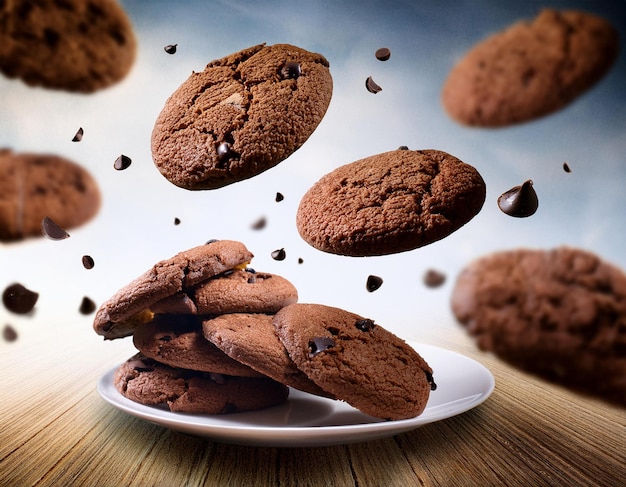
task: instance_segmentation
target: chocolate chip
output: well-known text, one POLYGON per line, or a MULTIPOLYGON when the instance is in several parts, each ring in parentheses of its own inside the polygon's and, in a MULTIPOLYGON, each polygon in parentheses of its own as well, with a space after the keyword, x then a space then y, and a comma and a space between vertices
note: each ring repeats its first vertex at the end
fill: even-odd
POLYGON ((280 202, 284 200, 284 197, 282 193, 278 192, 277 192, 275 197, 275 201, 278 202, 280 202))
POLYGON ((164 47, 164 51, 169 54, 175 54, 177 50, 177 44, 169 44, 171 45, 167 45, 164 47))
POLYGON ((376 94, 383 90, 382 89, 379 85, 374 82, 371 76, 369 76, 366 80, 365 85, 367 90, 371 93, 376 94))
POLYGON ((79 312, 84 315, 88 315, 92 313, 96 310, 96 305, 93 300, 92 300, 86 296, 83 298, 79 307, 79 312))
POLYGON ((390 57, 391 53, 389 49, 382 47, 384 48, 379 48, 375 53, 376 58, 381 61, 387 61, 390 57))
POLYGON ((206 243, 207 245, 213 243, 217 242, 220 240, 218 239, 209 239, 206 243))
POLYGON ((355 326, 360 330, 366 332, 372 331, 375 327, 376 326, 373 320, 369 319, 364 319, 356 321, 355 326))
POLYGON ((425 285, 430 288, 435 288, 440 286, 444 284, 446 279, 446 275, 438 270, 430 269, 425 272, 423 280, 425 285))
POLYGON ((232 151, 232 147, 230 143, 228 142, 223 142, 217 147, 217 151, 218 159, 221 161, 225 161, 229 159, 234 155, 232 151))
POLYGON ((299 63, 293 61, 289 61, 280 69, 280 74, 283 79, 297 79, 301 74, 301 67, 299 63))
POLYGON ((127 156, 122 154, 115 160, 114 164, 114 168, 117 170, 124 170, 128 168, 131 164, 132 160, 127 156))
POLYGON ((563 166, 563 170, 568 173, 571 173, 571 169, 566 161, 565 163, 564 161, 563 166))
POLYGON ((78 142, 82 141, 84 133, 84 131, 82 127, 80 127, 74 136, 72 140, 72 142, 78 142))
POLYGON ((68 238, 70 235, 60 226, 56 223, 50 218, 46 216, 42 221, 41 227, 43 235, 47 237, 52 240, 62 240, 68 238))
POLYGON ((244 270, 244 271, 252 274, 256 274, 256 270, 250 267, 246 267, 244 270))
POLYGON ((261 230, 266 227, 267 221, 265 217, 260 217, 259 219, 254 222, 250 227, 254 230, 261 230))
POLYGON ((5 288, 2 298, 5 307, 10 311, 17 314, 27 314, 33 309, 37 302, 39 295, 38 293, 28 289, 20 283, 14 283, 5 288))
POLYGON ((275 260, 279 261, 283 261, 286 257, 286 253, 283 247, 282 249, 275 250, 271 253, 271 257, 275 260))
POLYGON ((170 342, 172 339, 173 338, 169 335, 161 335, 163 336, 159 336, 158 339, 160 341, 166 342, 170 342))
POLYGON ((367 279, 366 286, 367 291, 369 292, 373 292, 380 288, 380 287, 383 283, 383 279, 381 277, 373 275, 369 275, 367 279))
POLYGON ((181 222, 181 220, 179 218, 175 217, 174 221, 174 225, 176 225, 176 226, 180 224, 181 222))
POLYGON ((88 270, 93 268, 95 264, 94 259, 90 256, 85 254, 82 258, 82 263, 85 269, 89 269, 88 270))
POLYGON ((532 215, 538 210, 538 200, 537 195, 534 189, 532 180, 526 180, 521 186, 517 186, 503 193, 498 199, 498 207, 507 215, 515 217, 527 217, 532 215))
POLYGON ((399 146, 397 150, 409 150, 409 147, 405 145, 401 145, 403 146, 399 146))
POLYGON ((12 342, 16 340, 18 336, 18 335, 15 329, 10 325, 6 324, 3 329, 3 336, 4 340, 8 342, 12 342))
POLYGON ((430 387, 431 391, 435 391, 437 389, 437 385, 434 381, 433 375, 428 371, 425 371, 427 381, 430 385, 430 387))
POLYGON ((298 264, 302 264, 304 262, 302 258, 298 258, 298 264))
POLYGON ((335 346, 335 343, 333 339, 329 337, 315 337, 309 341, 310 357, 314 356, 331 348, 335 346))

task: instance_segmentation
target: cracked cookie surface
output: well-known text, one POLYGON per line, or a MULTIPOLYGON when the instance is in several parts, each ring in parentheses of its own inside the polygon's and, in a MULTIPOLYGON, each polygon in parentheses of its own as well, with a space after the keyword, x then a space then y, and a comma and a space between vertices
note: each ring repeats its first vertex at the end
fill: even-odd
POLYGON ((214 189, 254 176, 278 164, 303 145, 321 121, 328 107, 332 94, 332 81, 328 62, 323 56, 291 45, 283 44, 268 46, 261 44, 238 52, 208 64, 202 72, 195 72, 170 96, 155 123, 151 144, 154 163, 161 173, 175 185, 191 190, 214 189))
POLYGON ((295 222, 302 238, 315 248, 330 253, 351 256, 368 256, 390 254, 414 249, 444 238, 472 219, 481 210, 485 197, 485 183, 475 168, 444 152, 435 150, 410 151, 400 149, 365 158, 340 167, 323 177, 307 191, 300 203, 295 222))

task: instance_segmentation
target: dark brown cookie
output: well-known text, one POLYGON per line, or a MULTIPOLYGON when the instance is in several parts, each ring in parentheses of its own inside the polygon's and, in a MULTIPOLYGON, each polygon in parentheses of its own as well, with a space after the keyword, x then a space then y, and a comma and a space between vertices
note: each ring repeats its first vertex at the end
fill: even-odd
POLYGON ((444 107, 453 118, 464 124, 489 127, 498 127, 531 120, 546 115, 564 107, 593 86, 608 72, 617 57, 619 46, 618 32, 605 20, 589 13, 544 9, 534 20, 519 22, 481 42, 471 49, 451 71, 443 87, 442 98, 444 107))
POLYGON ((202 414, 221 414, 257 410, 280 404, 288 398, 288 387, 267 378, 238 377, 170 367, 150 359, 140 354, 136 354, 118 368, 114 374, 114 385, 121 394, 133 401, 147 405, 166 404, 171 411, 202 414))
POLYGON ((253 254, 240 242, 229 240, 216 240, 180 253, 173 257, 159 262, 146 272, 122 288, 100 306, 95 316, 93 326, 95 331, 107 339, 113 339, 131 335, 136 327, 151 320, 154 313, 150 308, 156 303, 172 296, 182 293, 208 279, 240 266, 245 266, 253 258, 253 254))
POLYGON ((287 351, 277 335, 273 323, 273 315, 254 313, 234 313, 215 317, 204 321, 202 327, 204 337, 233 359, 238 361, 279 382, 306 392, 327 397, 331 396, 309 379, 295 364, 289 357, 287 351))
POLYGON ((101 197, 97 183, 86 169, 75 163, 64 158, 50 154, 15 153, 7 149, 0 149, 0 241, 9 242, 42 235, 41 224, 46 216, 65 229, 75 228, 91 220, 97 213, 100 207, 101 197))
POLYGON ((156 315, 152 321, 136 328, 133 337, 133 342, 136 348, 144 355, 161 363, 175 367, 207 372, 238 376, 259 377, 263 375, 258 372, 231 358, 216 346, 204 338, 202 331, 202 323, 200 318, 194 316, 172 315, 156 315))
POLYGON ((368 157, 340 167, 323 177, 311 187, 301 200, 297 213, 296 224, 302 238, 315 248, 330 253, 351 256, 368 256, 390 254, 414 249, 442 239, 468 222, 480 211, 485 199, 485 185, 481 176, 473 167, 442 151, 432 150, 413 151, 400 149, 368 157))
POLYGON ((152 153, 155 164, 161 173, 175 185, 191 190, 214 189, 254 176, 278 164, 304 144, 323 118, 332 97, 332 81, 328 62, 323 56, 286 44, 267 46, 263 44, 251 47, 210 63, 203 72, 195 72, 168 99, 155 124, 152 135, 152 153))
POLYGON ((587 251, 566 247, 550 250, 519 249, 489 254, 470 263, 459 275, 452 294, 452 310, 483 351, 491 351, 503 359, 525 370, 538 374, 547 379, 626 404, 626 274, 587 251))
POLYGON ((123 79, 132 67, 136 53, 136 42, 130 20, 121 6, 114 0, 39 0, 35 1, 9 1, 0 3, 0 71, 10 78, 19 78, 29 85, 78 92, 89 93, 109 86, 123 79))
POLYGON ((419 354, 401 339, 371 320, 341 309, 317 304, 294 304, 284 308, 275 315, 273 322, 279 336, 291 358, 302 371, 320 387, 365 413, 383 419, 405 419, 417 416, 424 410, 431 390, 434 386, 432 370, 419 354))

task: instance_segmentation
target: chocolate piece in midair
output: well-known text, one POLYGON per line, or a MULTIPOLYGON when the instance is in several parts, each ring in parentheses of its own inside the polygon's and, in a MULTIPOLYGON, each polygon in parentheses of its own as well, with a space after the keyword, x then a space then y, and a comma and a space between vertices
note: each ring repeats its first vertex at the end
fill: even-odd
POLYGON ((276 202, 280 202, 284 200, 284 195, 282 193, 278 192, 276 194, 275 200, 276 202))
POLYGON ((267 221, 265 217, 260 217, 259 219, 254 222, 250 227, 254 230, 260 230, 266 227, 267 221))
POLYGON ((527 217, 532 215, 538 210, 538 200, 537 195, 534 189, 532 180, 526 180, 521 186, 517 186, 503 193, 498 199, 498 207, 507 215, 515 217, 527 217))
POLYGON ((443 285, 446 279, 446 275, 441 272, 434 269, 430 269, 425 272, 423 280, 425 285, 430 288, 435 288, 443 285))
POLYGON ((52 240, 62 240, 68 238, 70 235, 60 226, 56 223, 50 218, 46 216, 43 218, 41 226, 42 234, 52 240))
POLYGON ((333 339, 329 337, 315 337, 309 341, 310 355, 312 357, 331 348, 335 346, 335 343, 333 339))
POLYGON ((11 312, 18 314, 28 314, 35 306, 39 296, 38 293, 28 289, 20 283, 14 283, 5 288, 2 297, 4 305, 11 312))
POLYGON ((169 54, 175 54, 177 50, 177 44, 171 44, 164 47, 164 51, 169 54))
POLYGON ((383 90, 382 89, 378 84, 374 82, 371 76, 369 76, 366 80, 365 84, 366 88, 369 92, 374 94, 378 93, 383 90))
POLYGON ((571 173, 571 169, 566 161, 565 163, 564 161, 563 166, 563 170, 568 173, 571 173))
POLYGON ((181 220, 177 217, 175 217, 174 221, 174 225, 176 225, 176 226, 180 224, 181 222, 181 220))
POLYGON ((79 309, 79 313, 86 315, 93 313, 96 309, 96 305, 93 300, 92 300, 86 296, 82 299, 79 309))
POLYGON ((298 264, 302 264, 304 261, 303 262, 303 258, 300 257, 299 259, 298 257, 298 264))
POLYGON ((132 161, 128 156, 124 155, 120 155, 115 161, 114 164, 114 168, 117 170, 124 170, 126 169, 130 166, 132 161))
POLYGON ((383 279, 381 277, 373 275, 369 275, 367 279, 366 284, 366 288, 368 292, 373 292, 380 288, 380 287, 383 283, 383 279))
POLYGON ((293 61, 289 61, 281 68, 280 73, 283 79, 297 79, 301 74, 301 67, 298 63, 293 61))
POLYGON ((72 140, 72 142, 78 142, 82 141, 83 135, 84 135, 84 131, 82 127, 80 127, 74 136, 72 140))
POLYGON ((376 58, 381 61, 387 61, 390 57, 391 53, 389 49, 382 47, 384 48, 379 48, 375 53, 376 58))
POLYGON ((90 256, 85 254, 82 258, 82 263, 85 269, 89 269, 88 270, 93 268, 95 264, 94 259, 90 256))
POLYGON ((3 336, 4 340, 8 342, 12 342, 16 340, 18 336, 16 330, 10 325, 6 324, 3 329, 3 336))
POLYGON ((281 248, 276 250, 271 253, 271 257, 275 260, 280 261, 284 260, 286 257, 286 253, 284 249, 285 248, 281 248))

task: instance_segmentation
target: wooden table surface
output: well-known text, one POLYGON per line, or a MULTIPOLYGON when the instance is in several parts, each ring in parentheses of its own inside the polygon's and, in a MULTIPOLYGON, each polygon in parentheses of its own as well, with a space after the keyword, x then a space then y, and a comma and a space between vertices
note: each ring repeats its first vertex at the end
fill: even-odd
POLYGON ((130 339, 103 342, 87 324, 68 325, 61 335, 57 327, 38 324, 29 328, 24 325, 16 342, 0 342, 2 412, 0 426, 0 485, 16 487, 35 485, 74 486, 151 486, 242 485, 475 486, 505 485, 510 486, 613 486, 626 485, 626 410, 596 400, 583 397, 516 371, 492 356, 478 352, 462 330, 445 325, 405 338, 457 351, 484 363, 496 377, 496 387, 490 398, 475 409, 449 419, 426 425, 395 437, 348 445, 308 448, 262 448, 222 444, 176 432, 125 414, 106 403, 95 390, 99 376, 135 352, 130 339))

